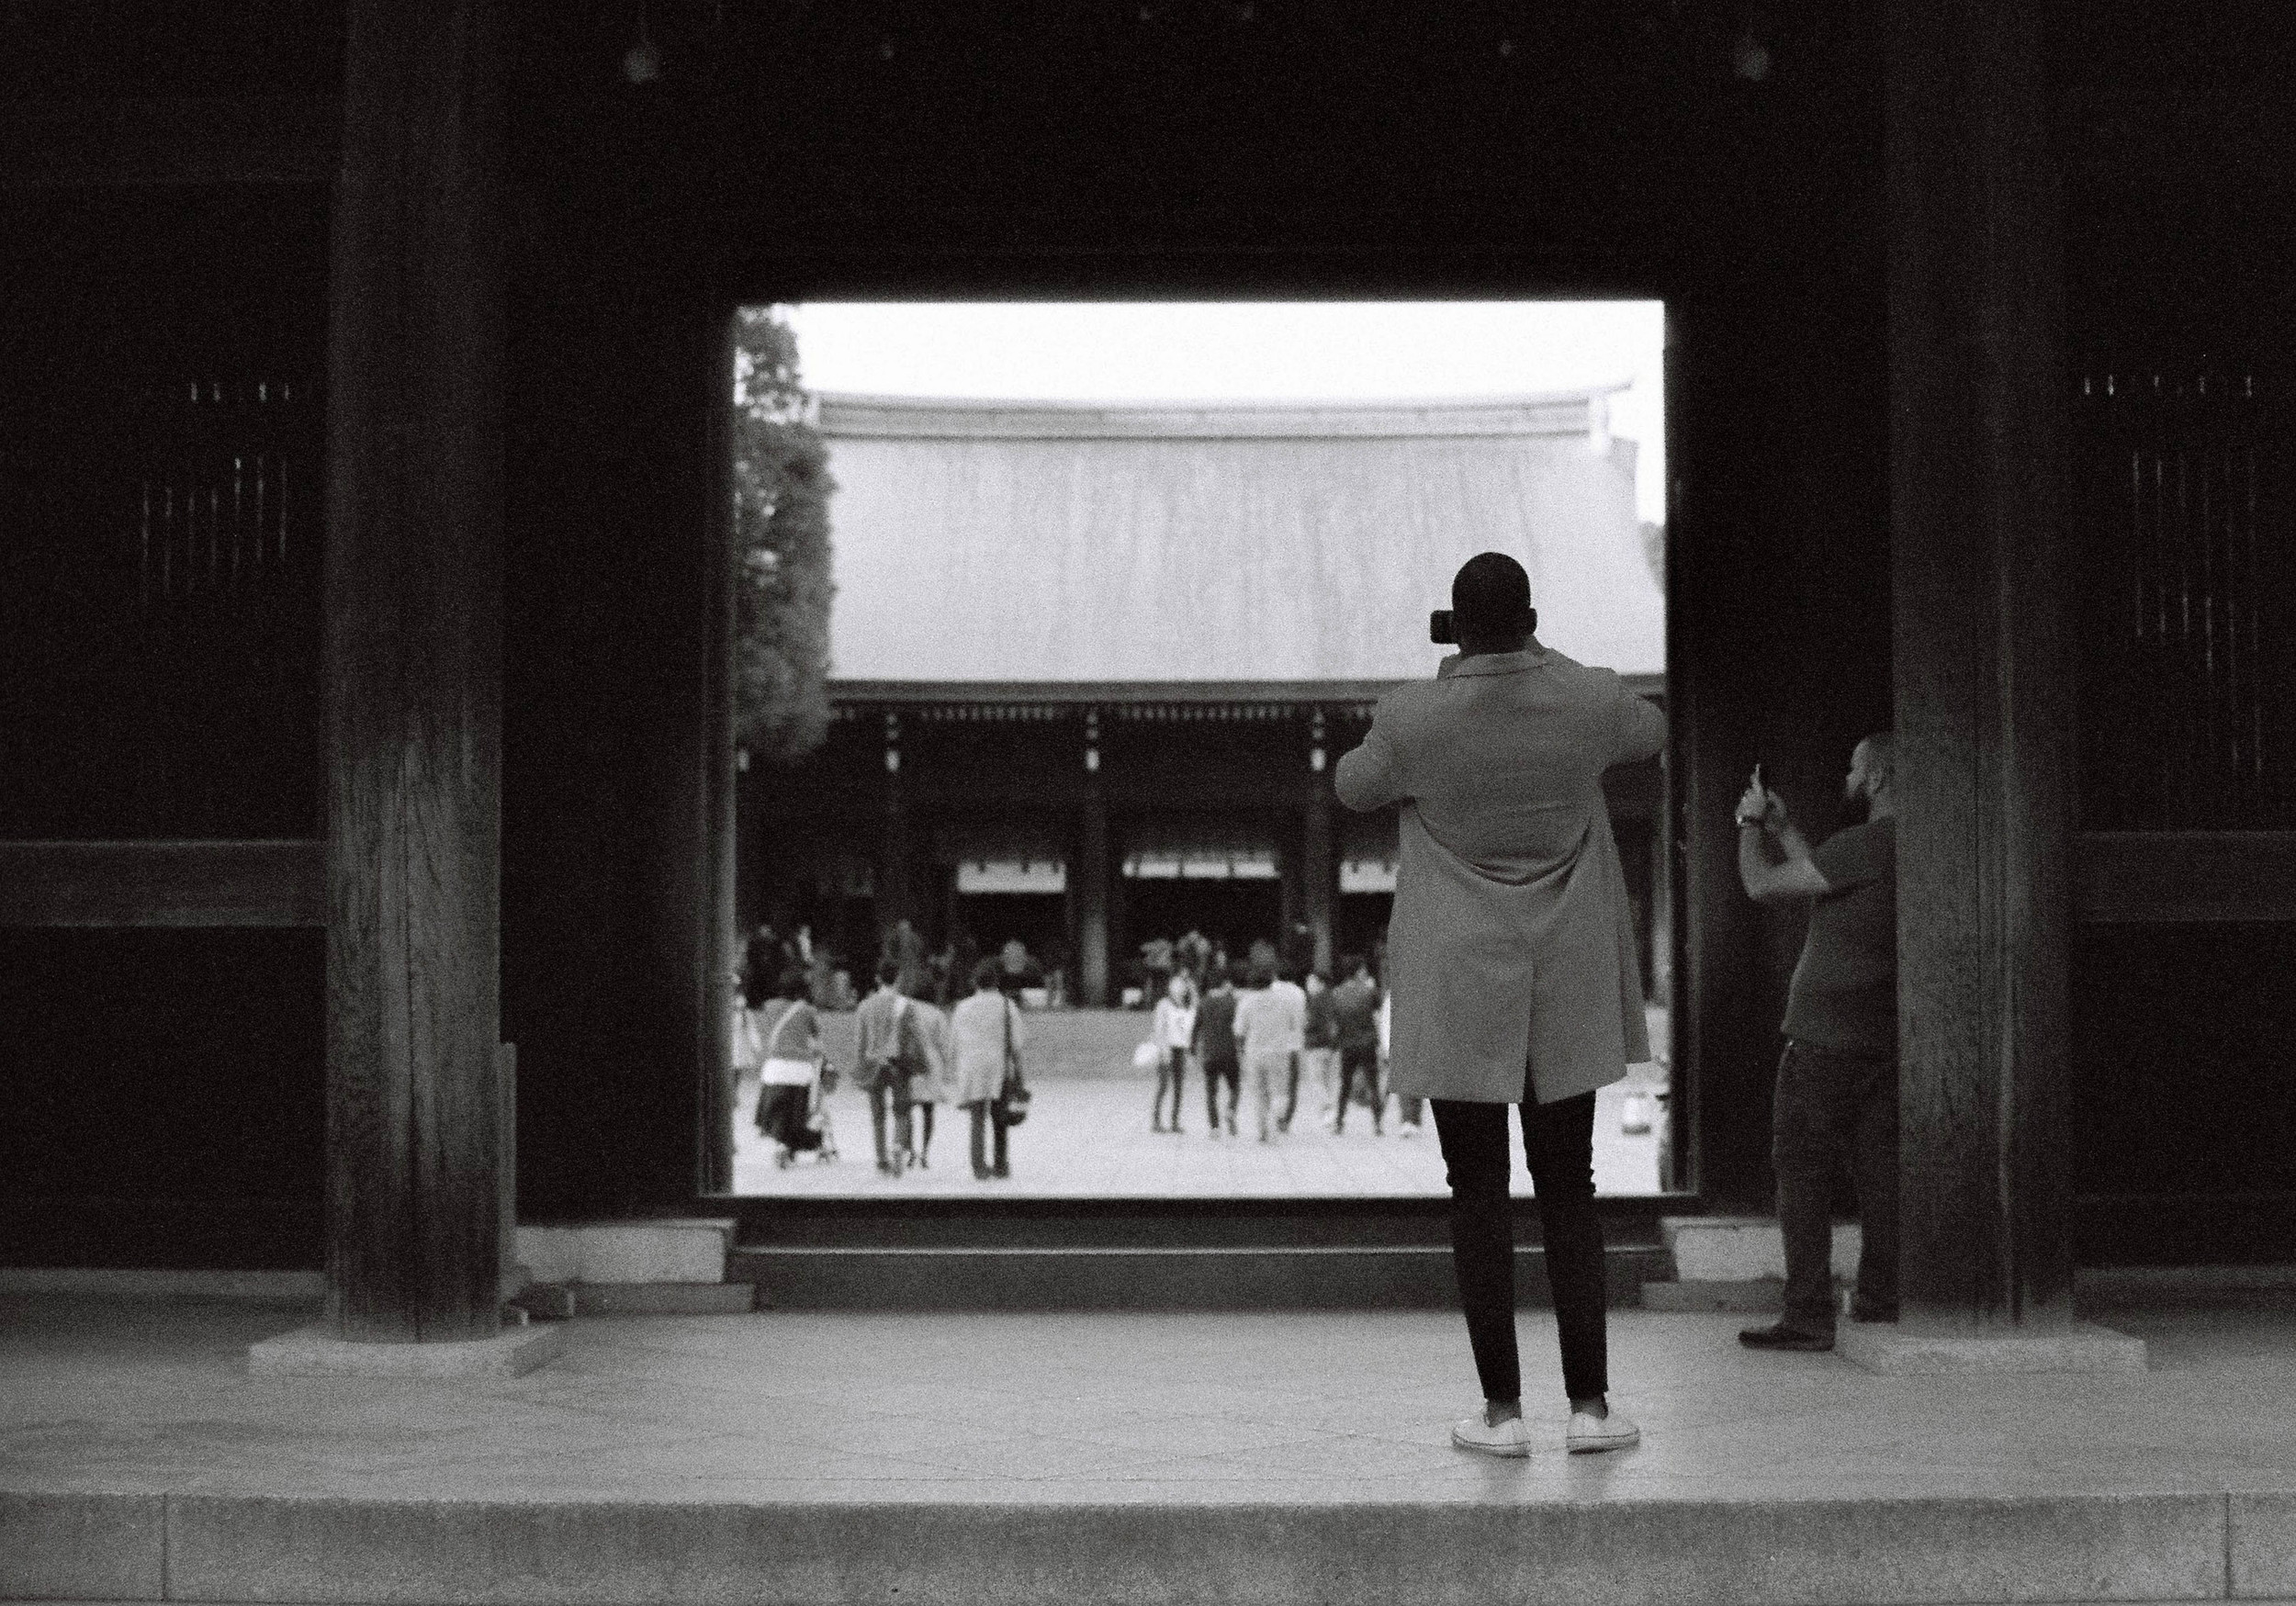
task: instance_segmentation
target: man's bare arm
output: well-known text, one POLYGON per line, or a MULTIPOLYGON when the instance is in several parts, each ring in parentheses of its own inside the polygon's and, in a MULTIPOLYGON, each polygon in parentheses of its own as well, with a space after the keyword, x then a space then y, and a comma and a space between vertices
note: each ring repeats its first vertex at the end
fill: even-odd
POLYGON ((1750 897, 1762 904, 1778 903, 1799 897, 1817 897, 1833 890, 1811 859, 1806 839, 1790 822, 1781 820, 1773 830, 1755 822, 1739 827, 1738 861, 1742 886, 1750 897))

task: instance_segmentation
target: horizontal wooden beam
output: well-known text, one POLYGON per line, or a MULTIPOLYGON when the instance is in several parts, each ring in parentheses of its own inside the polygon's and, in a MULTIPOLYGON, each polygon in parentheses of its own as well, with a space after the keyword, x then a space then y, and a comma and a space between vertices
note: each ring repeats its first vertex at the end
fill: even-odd
MULTIPOLYGON (((827 682, 827 692, 832 704, 857 709, 904 705, 1052 706, 1211 704, 1324 706, 1374 702, 1406 680, 1349 679, 1294 681, 956 681, 838 679, 827 682)), ((1640 696, 1665 698, 1665 677, 1661 672, 1621 675, 1628 690, 1640 696)))
POLYGON ((332 182, 339 157, 342 113, 339 102, 322 95, 231 98, 28 99, 0 103, 0 187, 321 184, 332 182))
POLYGON ((2174 831, 2084 833, 2076 842, 2075 911, 2079 921, 2097 924, 2259 922, 2296 920, 2296 832, 2174 831))
POLYGON ((316 840, 172 840, 128 841, 0 841, 0 926, 107 927, 317 927, 326 924, 325 843, 316 840))

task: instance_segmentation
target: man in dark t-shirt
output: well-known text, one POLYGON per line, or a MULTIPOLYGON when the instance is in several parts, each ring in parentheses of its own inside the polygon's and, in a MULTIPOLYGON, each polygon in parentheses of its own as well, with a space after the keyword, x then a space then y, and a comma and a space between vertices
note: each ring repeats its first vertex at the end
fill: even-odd
POLYGON ((1787 817, 1783 801, 1761 786, 1758 770, 1738 809, 1739 871, 1748 895, 1765 904, 1810 899, 1808 933, 1790 984, 1773 1111, 1773 1158, 1786 1264, 1784 1316, 1775 1325, 1741 1331, 1740 1342, 1757 1349, 1830 1350, 1835 1331, 1830 1263, 1831 1180, 1846 1154, 1859 1194, 1862 1243, 1853 1319, 1894 1321, 1897 1313, 1898 1103, 1897 1099, 1894 740, 1885 732, 1857 744, 1844 786, 1849 802, 1866 803, 1867 819, 1840 830, 1813 851, 1787 817))
POLYGON ((1236 1137, 1236 1109, 1240 1088, 1240 1067, 1234 1025, 1238 995, 1224 968, 1216 964, 1208 979, 1209 988, 1197 1006, 1190 1044, 1204 1070, 1209 1135, 1217 1139, 1224 1129, 1230 1138, 1236 1137), (1219 1093, 1223 1081, 1228 1088, 1224 1121, 1219 1093))

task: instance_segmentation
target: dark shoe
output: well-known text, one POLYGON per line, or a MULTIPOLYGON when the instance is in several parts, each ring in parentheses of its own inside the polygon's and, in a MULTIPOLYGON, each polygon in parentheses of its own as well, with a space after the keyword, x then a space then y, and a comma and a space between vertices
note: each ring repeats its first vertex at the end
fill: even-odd
POLYGON ((1832 1334, 1814 1334, 1792 1328, 1781 1321, 1769 1327, 1743 1330, 1739 1334, 1739 1342, 1750 1349, 1805 1352, 1830 1352, 1835 1345, 1832 1334))
POLYGON ((994 1178, 1000 1179, 1008 1179, 1011 1174, 1008 1164, 1000 1163, 993 1167, 991 1174, 994 1178))
POLYGON ((972 1172, 976 1181, 983 1181, 991 1180, 996 1174, 986 1166, 975 1166, 972 1172))

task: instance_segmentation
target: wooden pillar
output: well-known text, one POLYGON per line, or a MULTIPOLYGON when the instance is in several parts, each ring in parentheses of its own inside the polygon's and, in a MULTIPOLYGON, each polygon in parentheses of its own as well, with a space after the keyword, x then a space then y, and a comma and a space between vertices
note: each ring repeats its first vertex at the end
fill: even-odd
POLYGON ((737 1090, 731 1036, 732 1008, 738 994, 737 850, 738 767, 735 697, 737 565, 732 492, 734 331, 731 316, 717 318, 707 347, 715 378, 707 398, 708 513, 700 536, 704 560, 703 614, 703 805, 706 859, 703 949, 709 962, 703 977, 704 1017, 702 1089, 704 1186, 711 1191, 730 1190, 733 1181, 734 1143, 731 1124, 737 1090))
MULTIPOLYGON (((910 845, 900 746, 900 720, 897 713, 885 715, 884 763, 886 771, 878 857, 874 879, 874 919, 880 938, 910 913, 908 870, 910 845)), ((876 955, 863 956, 861 969, 874 967, 876 955)), ((857 971, 856 983, 861 985, 864 979, 857 971)))
POLYGON ((1902 1291, 1908 1322, 1998 1329, 2057 1325, 2070 1319, 2067 941, 2073 750, 2064 597, 2067 569, 2061 512, 2062 305, 2058 183, 2049 147, 2039 0, 1892 0, 1889 11, 1887 179, 1890 238, 1891 518, 1897 776, 1904 1259, 1902 1291))
POLYGON ((1078 905, 1077 982, 1081 1004, 1090 1007, 1105 1007, 1110 1001, 1109 973, 1109 837, 1107 803, 1101 779, 1098 715, 1095 710, 1086 714, 1086 779, 1076 865, 1073 866, 1078 905))
POLYGON ((1337 895, 1337 863, 1334 845, 1332 788, 1320 713, 1315 724, 1316 744, 1311 755, 1311 778, 1302 826, 1302 869, 1305 917, 1312 938, 1312 963, 1317 970, 1329 976, 1334 967, 1334 924, 1337 895))
POLYGON ((352 0, 348 16, 342 164, 332 221, 324 658, 328 755, 328 1320, 339 1338, 358 1341, 474 1340, 498 1331, 498 1104, 503 297, 500 32, 489 0, 352 0))

